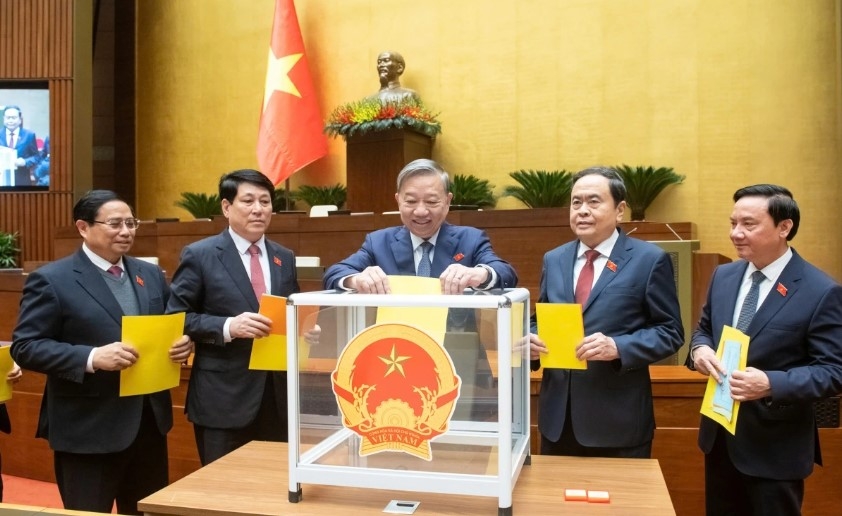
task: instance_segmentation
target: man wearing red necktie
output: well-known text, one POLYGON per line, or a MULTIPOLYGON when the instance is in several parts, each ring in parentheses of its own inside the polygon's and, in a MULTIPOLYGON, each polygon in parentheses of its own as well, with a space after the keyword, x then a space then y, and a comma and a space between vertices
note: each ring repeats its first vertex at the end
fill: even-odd
POLYGON ((0 144, 15 149, 17 153, 15 176, 15 186, 28 186, 33 184, 31 172, 41 160, 37 145, 35 133, 24 128, 22 114, 20 107, 13 105, 4 106, 3 113, 4 127, 0 144))
MULTIPOLYGON (((29 274, 23 289, 18 321, 13 333, 12 356, 24 368, 45 374, 47 379, 36 436, 47 439, 54 452, 55 475, 65 509, 111 513, 115 500, 119 514, 139 514, 136 502, 168 485, 167 432, 172 428, 172 406, 170 394, 167 390, 146 395, 120 396, 120 371, 133 367, 139 356, 136 348, 122 341, 122 316, 127 315, 159 315, 164 313, 169 291, 163 272, 159 267, 129 256, 138 224, 130 207, 112 191, 94 190, 84 195, 73 208, 73 219, 83 241, 81 248, 74 254, 46 265, 29 274)), ((192 343, 186 335, 169 346, 169 359, 177 363, 185 363, 192 350, 192 343)))
POLYGON ((172 294, 167 309, 167 313, 186 312, 186 331, 197 344, 188 390, 185 411, 193 425, 201 462, 204 466, 252 440, 287 441, 287 373, 250 370, 248 366, 254 339, 269 335, 273 321, 258 312, 261 293, 286 296, 299 291, 293 251, 265 238, 272 214, 273 184, 263 173, 245 168, 221 177, 219 188, 223 214, 230 224, 222 233, 191 244, 183 249, 180 264, 173 277, 172 294))
MULTIPOLYGON (((550 251, 544 257, 539 302, 582 304, 585 337, 576 349, 577 359, 587 361, 586 370, 544 369, 539 401, 539 426, 542 454, 609 457, 650 458, 655 426, 653 404, 648 366, 675 353, 683 343, 683 329, 671 262, 667 254, 655 245, 629 237, 618 228, 625 211, 625 184, 614 169, 593 166, 574 175, 569 223, 577 239, 550 251)), ((540 367, 540 355, 547 349, 536 334, 537 326, 533 318, 531 354, 535 371, 540 367)))

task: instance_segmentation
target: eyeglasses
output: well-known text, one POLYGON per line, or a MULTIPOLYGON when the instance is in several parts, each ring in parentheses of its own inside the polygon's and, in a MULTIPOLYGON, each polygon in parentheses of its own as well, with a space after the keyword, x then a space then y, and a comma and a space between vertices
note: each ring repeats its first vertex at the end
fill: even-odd
POLYGON ((128 218, 126 219, 112 219, 105 221, 98 221, 94 220, 93 223, 101 224, 105 225, 114 230, 119 230, 124 224, 127 229, 132 230, 136 230, 140 223, 140 220, 135 218, 128 218))

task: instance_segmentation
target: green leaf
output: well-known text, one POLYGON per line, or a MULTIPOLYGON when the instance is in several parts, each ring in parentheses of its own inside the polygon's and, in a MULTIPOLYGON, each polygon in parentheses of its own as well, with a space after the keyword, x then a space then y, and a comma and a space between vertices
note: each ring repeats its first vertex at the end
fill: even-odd
POLYGON ((572 187, 572 173, 565 170, 548 171, 544 170, 519 170, 509 174, 520 186, 506 186, 502 195, 514 197, 530 208, 555 207, 562 207, 569 206, 572 187))
POLYGON ((685 177, 674 172, 673 168, 661 167, 656 169, 651 166, 647 167, 631 167, 625 164, 615 168, 625 184, 626 190, 626 202, 631 210, 632 220, 645 220, 645 211, 658 195, 669 185, 682 183, 685 177))
POLYGON ((347 191, 346 187, 340 184, 330 186, 315 186, 305 185, 301 186, 295 194, 295 198, 303 201, 310 206, 323 205, 336 205, 338 209, 342 209, 347 199, 347 191))
POLYGON ((467 175, 456 174, 451 178, 450 191, 453 195, 452 204, 461 205, 475 205, 481 208, 496 206, 496 199, 493 194, 493 187, 488 180, 481 179, 471 174, 467 175))
POLYGON ((222 215, 221 200, 218 194, 211 194, 188 192, 181 192, 181 199, 175 202, 175 206, 180 207, 186 210, 193 216, 198 219, 203 218, 210 218, 215 215, 222 215))

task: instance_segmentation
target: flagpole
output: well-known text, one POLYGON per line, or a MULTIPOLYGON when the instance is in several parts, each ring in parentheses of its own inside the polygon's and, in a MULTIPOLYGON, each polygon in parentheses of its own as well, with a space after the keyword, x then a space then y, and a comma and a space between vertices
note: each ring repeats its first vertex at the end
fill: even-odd
POLYGON ((290 201, 289 196, 290 186, 290 182, 289 177, 285 179, 284 186, 284 192, 285 206, 284 211, 291 211, 290 208, 290 201))

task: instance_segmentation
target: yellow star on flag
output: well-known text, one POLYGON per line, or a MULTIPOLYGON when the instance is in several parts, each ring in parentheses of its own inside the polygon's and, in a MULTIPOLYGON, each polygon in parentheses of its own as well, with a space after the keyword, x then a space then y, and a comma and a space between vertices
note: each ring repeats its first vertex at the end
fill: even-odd
POLYGON ((265 111, 272 94, 277 90, 291 94, 301 98, 301 95, 296 86, 289 77, 289 72, 302 57, 302 53, 288 55, 277 59, 270 46, 268 56, 268 63, 264 94, 263 110, 265 111))
POLYGON ((402 363, 403 362, 411 358, 410 356, 396 356, 396 350, 394 344, 391 351, 391 356, 387 357, 378 357, 383 363, 389 366, 384 376, 385 377, 397 370, 402 376, 406 377, 402 363))

